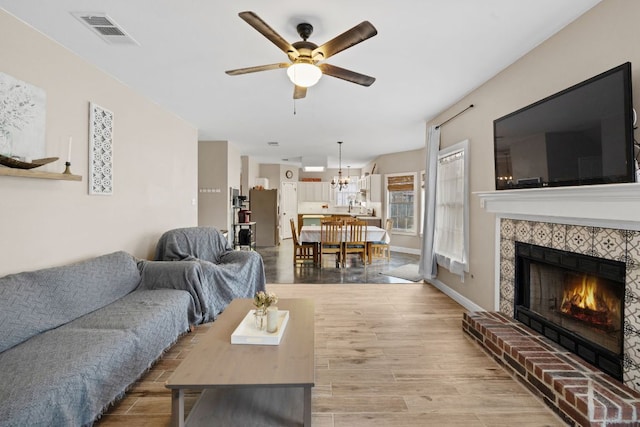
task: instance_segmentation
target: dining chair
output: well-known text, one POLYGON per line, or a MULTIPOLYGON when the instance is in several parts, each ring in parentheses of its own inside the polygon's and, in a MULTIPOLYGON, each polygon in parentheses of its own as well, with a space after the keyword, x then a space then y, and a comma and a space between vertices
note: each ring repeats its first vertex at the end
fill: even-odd
POLYGON ((321 221, 320 249, 319 254, 319 263, 322 268, 323 263, 322 258, 324 254, 334 254, 336 258, 336 267, 339 267, 343 264, 341 259, 343 238, 343 228, 344 226, 342 221, 321 221))
POLYGON ((318 252, 316 243, 308 243, 300 242, 294 219, 290 218, 290 223, 293 242, 293 264, 295 265, 307 263, 311 261, 314 265, 318 264, 318 252))
POLYGON ((343 247, 343 255, 342 260, 343 266, 346 266, 346 259, 348 254, 359 254, 364 266, 367 264, 367 222, 362 220, 357 220, 353 221, 346 222, 345 240, 343 247))
POLYGON ((358 219, 354 217, 348 216, 346 216, 342 218, 342 219, 346 226, 347 225, 350 223, 357 221, 358 219))
MULTIPOLYGON (((375 259, 385 259, 390 262, 390 244, 384 241, 376 241, 368 243, 368 248, 369 264, 375 259)), ((385 229, 390 239, 391 236, 391 232, 393 225, 392 219, 387 219, 385 222, 385 229)))

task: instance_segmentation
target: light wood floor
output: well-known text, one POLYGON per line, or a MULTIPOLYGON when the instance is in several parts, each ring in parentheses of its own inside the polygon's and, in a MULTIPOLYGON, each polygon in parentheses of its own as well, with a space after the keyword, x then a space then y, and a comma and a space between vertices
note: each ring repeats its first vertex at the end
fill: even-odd
MULTIPOLYGON (((289 285, 268 285, 268 290, 276 292, 280 298, 299 297, 314 299, 316 312, 316 385, 312 393, 313 425, 317 427, 398 426, 565 426, 563 422, 537 398, 508 375, 461 331, 461 320, 464 309, 441 292, 427 284, 403 284, 289 285)), ((196 332, 184 336, 132 389, 123 400, 106 413, 98 424, 102 426, 168 426, 170 419, 170 393, 162 384, 209 325, 201 325, 196 332)), ((188 409, 195 399, 194 395, 187 399, 188 409)))

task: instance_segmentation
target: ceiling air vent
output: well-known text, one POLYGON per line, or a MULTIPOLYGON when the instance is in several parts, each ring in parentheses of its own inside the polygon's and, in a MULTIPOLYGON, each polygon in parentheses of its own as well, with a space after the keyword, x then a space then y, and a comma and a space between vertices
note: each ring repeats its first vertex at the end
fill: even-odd
POLYGON ((140 44, 136 41, 114 22, 114 20, 104 13, 97 13, 77 12, 71 14, 74 16, 109 44, 121 44, 138 45, 140 44))

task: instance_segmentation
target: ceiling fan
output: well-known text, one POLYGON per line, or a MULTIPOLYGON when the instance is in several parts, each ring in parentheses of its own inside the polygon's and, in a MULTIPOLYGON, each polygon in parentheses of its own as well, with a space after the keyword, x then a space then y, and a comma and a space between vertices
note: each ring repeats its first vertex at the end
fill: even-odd
POLYGON ((241 18, 273 43, 288 56, 290 62, 284 62, 225 71, 229 75, 237 75, 283 68, 287 68, 287 73, 290 79, 295 85, 293 99, 300 99, 306 96, 307 88, 316 84, 323 74, 341 79, 364 86, 370 86, 376 78, 325 63, 318 63, 377 34, 376 28, 369 21, 364 21, 320 46, 307 40, 313 31, 313 26, 308 23, 299 23, 296 28, 302 40, 291 44, 278 34, 272 28, 253 12, 246 11, 238 14, 241 18))

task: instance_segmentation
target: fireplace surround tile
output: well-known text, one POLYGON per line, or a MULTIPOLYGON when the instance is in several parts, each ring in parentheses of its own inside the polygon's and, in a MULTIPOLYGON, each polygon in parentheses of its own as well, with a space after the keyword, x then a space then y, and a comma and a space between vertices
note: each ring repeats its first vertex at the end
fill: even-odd
MULTIPOLYGON (((633 314, 634 310, 635 312, 640 311, 640 271, 636 270, 628 271, 626 275, 625 303, 625 309, 629 312, 625 314, 633 314), (631 308, 633 311, 629 311, 631 308)), ((640 316, 640 312, 638 312, 636 317, 640 316)))
POLYGON ((532 223, 529 221, 520 220, 514 221, 515 227, 515 240, 520 241, 526 243, 532 243, 532 223))
POLYGON ((627 271, 640 271, 640 232, 636 231, 626 230, 625 234, 626 240, 626 255, 627 271))
POLYGON ((563 249, 565 250, 578 253, 585 255, 591 255, 593 252, 593 227, 588 227, 572 225, 567 225, 566 247, 563 249))
POLYGON ((501 261, 500 268, 501 276, 504 277, 515 277, 515 263, 514 258, 508 259, 510 258, 506 258, 502 260, 501 261))
POLYGON ((513 238, 508 239, 503 237, 500 241, 500 255, 502 260, 506 259, 515 260, 515 249, 514 242, 513 238))
POLYGON ((564 250, 566 247, 567 225, 563 224, 551 224, 552 228, 551 247, 560 250, 564 250))
MULTIPOLYGON (((610 258, 625 262, 627 269, 626 278, 624 322, 625 326, 624 369, 624 384, 635 390, 640 391, 640 231, 551 223, 546 223, 551 225, 551 237, 549 247, 588 255, 605 254, 604 258, 610 258)), ((501 218, 500 225, 500 241, 499 255, 500 277, 500 297, 499 306, 500 312, 512 319, 514 310, 513 291, 515 276, 515 242, 533 243, 534 227, 539 227, 541 222, 501 218)), ((589 367, 588 362, 577 362, 589 367)), ((640 419, 640 401, 637 410, 640 419)))
POLYGON ((551 246, 552 236, 552 224, 544 222, 532 222, 532 243, 536 245, 543 246, 551 246))
POLYGON ((593 251, 594 255, 599 257, 616 260, 623 260, 626 252, 627 240, 625 234, 620 230, 605 228, 595 228, 593 238, 593 251))
POLYGON ((500 235, 503 239, 512 240, 515 238, 515 221, 508 218, 503 218, 500 223, 500 235))
POLYGON ((500 289, 501 294, 500 299, 500 310, 504 313, 512 317, 514 314, 514 290, 515 286, 512 280, 502 279, 500 289))

